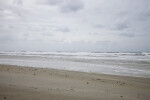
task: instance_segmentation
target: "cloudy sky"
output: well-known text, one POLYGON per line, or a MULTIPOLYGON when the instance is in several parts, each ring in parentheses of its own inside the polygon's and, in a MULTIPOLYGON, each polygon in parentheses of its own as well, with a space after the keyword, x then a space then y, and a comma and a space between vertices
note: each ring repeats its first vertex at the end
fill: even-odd
POLYGON ((150 52, 150 0, 0 0, 0 51, 80 51, 103 52, 150 52))

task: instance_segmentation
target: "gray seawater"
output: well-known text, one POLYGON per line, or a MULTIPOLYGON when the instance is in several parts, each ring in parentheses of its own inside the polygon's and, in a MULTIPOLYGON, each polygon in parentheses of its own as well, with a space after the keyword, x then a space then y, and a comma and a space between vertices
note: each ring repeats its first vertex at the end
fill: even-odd
POLYGON ((37 67, 44 68, 50 68, 68 70, 79 71, 83 72, 87 72, 103 74, 110 74, 115 75, 128 76, 141 77, 150 78, 150 53, 101 53, 81 52, 0 52, 0 64, 18 65, 21 66, 37 67))

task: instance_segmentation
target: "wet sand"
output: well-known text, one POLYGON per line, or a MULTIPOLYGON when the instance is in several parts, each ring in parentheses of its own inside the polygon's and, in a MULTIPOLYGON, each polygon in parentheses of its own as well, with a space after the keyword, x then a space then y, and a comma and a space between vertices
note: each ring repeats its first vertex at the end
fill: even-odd
POLYGON ((0 100, 150 100, 150 78, 142 78, 134 77, 122 76, 108 75, 100 74, 88 73, 72 71, 59 70, 43 68, 22 67, 9 65, 0 65, 0 100))

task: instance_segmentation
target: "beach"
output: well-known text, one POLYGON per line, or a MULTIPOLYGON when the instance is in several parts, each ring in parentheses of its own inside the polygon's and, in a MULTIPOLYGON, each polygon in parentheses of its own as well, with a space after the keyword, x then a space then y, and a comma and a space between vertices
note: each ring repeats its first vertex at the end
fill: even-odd
POLYGON ((59 70, 55 69, 47 68, 23 67, 12 65, 2 65, 1 63, 0 68, 0 100, 150 100, 150 78, 142 78, 138 77, 122 76, 113 75, 99 74, 82 72, 74 71, 59 70))
POLYGON ((150 24, 150 0, 116 0, 114 1, 106 0, 34 0, 0 0, 0 100, 150 100, 150 24))

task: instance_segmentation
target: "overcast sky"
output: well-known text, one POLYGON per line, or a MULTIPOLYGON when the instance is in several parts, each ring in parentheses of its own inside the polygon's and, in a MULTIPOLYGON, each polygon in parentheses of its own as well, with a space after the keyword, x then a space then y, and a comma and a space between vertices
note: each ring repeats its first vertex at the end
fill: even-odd
POLYGON ((150 52, 150 0, 0 0, 0 51, 80 51, 103 52, 150 52))

